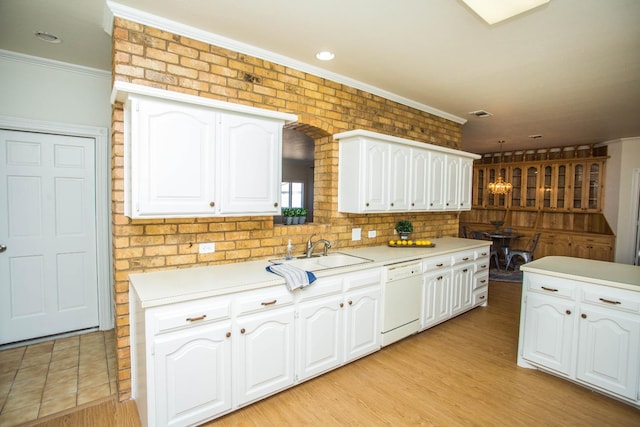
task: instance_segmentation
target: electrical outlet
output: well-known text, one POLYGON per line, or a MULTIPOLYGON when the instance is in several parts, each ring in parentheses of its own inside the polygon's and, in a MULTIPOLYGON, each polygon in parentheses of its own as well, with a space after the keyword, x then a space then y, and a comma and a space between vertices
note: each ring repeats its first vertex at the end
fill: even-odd
POLYGON ((199 253, 202 254, 214 253, 215 251, 215 243, 202 243, 200 244, 199 245, 199 253))
POLYGON ((352 229, 352 241, 357 241, 361 240, 361 228, 356 228, 352 229))
POLYGON ((378 235, 377 234, 376 230, 371 230, 369 231, 368 232, 368 238, 374 238, 378 235))

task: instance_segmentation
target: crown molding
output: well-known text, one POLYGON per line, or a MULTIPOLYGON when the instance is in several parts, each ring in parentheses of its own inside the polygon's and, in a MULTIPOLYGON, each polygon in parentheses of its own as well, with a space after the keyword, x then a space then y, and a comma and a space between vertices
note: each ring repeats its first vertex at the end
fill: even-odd
POLYGON ((353 79, 318 67, 301 61, 219 35, 205 31, 123 5, 113 1, 107 0, 107 5, 114 17, 117 17, 149 26, 224 48, 282 65, 307 73, 374 94, 399 103, 460 124, 465 124, 467 120, 443 111, 353 79))
POLYGON ((34 65, 56 69, 61 71, 87 75, 94 77, 107 78, 111 79, 111 73, 107 71, 59 61, 33 56, 11 51, 0 49, 0 59, 9 60, 16 62, 28 63, 34 65))

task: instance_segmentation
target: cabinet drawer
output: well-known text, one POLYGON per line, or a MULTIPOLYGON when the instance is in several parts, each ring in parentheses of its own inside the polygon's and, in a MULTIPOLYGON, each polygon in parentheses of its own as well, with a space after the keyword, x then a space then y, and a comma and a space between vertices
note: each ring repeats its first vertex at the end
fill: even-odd
POLYGON ((472 305, 474 306, 483 304, 488 301, 488 287, 484 287, 473 292, 473 298, 472 305))
POLYGON ((490 263, 490 261, 489 257, 484 257, 476 260, 475 265, 474 263, 476 273, 487 272, 488 272, 490 263))
POLYGON ((463 251, 465 252, 456 253, 452 255, 453 264, 456 264, 463 263, 475 260, 475 251, 463 251))
POLYGON ((284 286, 270 288, 247 292, 237 295, 235 302, 235 311, 237 315, 240 315, 257 312, 273 308, 291 304, 293 303, 293 294, 284 286))
POLYGON ((487 287, 489 282, 489 276, 488 271, 484 271, 484 272, 477 273, 474 278, 473 285, 473 290, 480 289, 480 288, 487 287))
POLYGON ((427 258, 423 260, 423 268, 424 272, 436 271, 440 269, 444 269, 450 267, 452 262, 451 256, 440 256, 442 257, 427 258))
POLYGON ((160 333, 180 328, 205 324, 230 318, 231 299, 228 297, 207 299, 202 301, 173 304, 169 306, 152 309, 148 312, 150 322, 152 326, 154 333, 160 333))
POLYGON ((483 247, 485 248, 480 248, 475 250, 474 253, 475 259, 478 260, 485 257, 488 259, 490 256, 490 247, 483 247))
POLYGON ((564 279, 542 275, 531 273, 524 273, 524 280, 528 290, 542 293, 554 296, 575 299, 576 297, 576 290, 577 286, 574 282, 564 279))
POLYGON ((636 313, 640 312, 640 293, 622 290, 614 288, 585 286, 582 295, 582 301, 604 307, 612 309, 622 310, 636 313))
POLYGON ((342 276, 332 276, 328 277, 317 279, 314 283, 307 287, 300 289, 297 293, 298 301, 303 301, 314 298, 338 293, 342 292, 343 284, 342 276))

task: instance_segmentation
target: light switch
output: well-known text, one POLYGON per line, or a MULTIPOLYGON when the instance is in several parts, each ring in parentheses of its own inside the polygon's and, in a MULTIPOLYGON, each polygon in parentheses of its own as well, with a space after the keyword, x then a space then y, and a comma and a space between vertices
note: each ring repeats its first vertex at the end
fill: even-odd
POLYGON ((357 241, 361 240, 361 228, 356 228, 352 229, 352 241, 357 241))

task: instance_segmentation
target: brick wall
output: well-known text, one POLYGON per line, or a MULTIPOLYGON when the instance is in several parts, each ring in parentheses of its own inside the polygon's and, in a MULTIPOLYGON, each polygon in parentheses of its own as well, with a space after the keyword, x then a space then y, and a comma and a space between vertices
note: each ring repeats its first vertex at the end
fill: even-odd
POLYGON ((132 220, 124 216, 123 169, 123 110, 120 104, 113 107, 112 164, 113 256, 114 264, 119 397, 122 401, 131 397, 128 292, 128 277, 130 273, 244 261, 283 255, 287 240, 292 239, 296 252, 302 252, 307 238, 314 232, 332 241, 337 248, 385 244, 393 235, 394 224, 401 219, 410 219, 414 224, 414 236, 423 238, 458 235, 458 213, 444 213, 360 215, 337 213, 338 144, 330 135, 347 130, 364 129, 423 142, 460 149, 461 125, 378 96, 281 65, 117 18, 113 34, 113 77, 118 80, 272 110, 296 114, 299 119, 292 127, 313 137, 315 141, 314 223, 296 226, 274 225, 272 217, 262 217, 132 220), (197 253, 200 242, 216 242, 216 253, 203 255, 197 253), (355 227, 362 228, 363 241, 352 242, 350 230, 355 227), (368 230, 377 230, 377 238, 366 239, 368 230))

